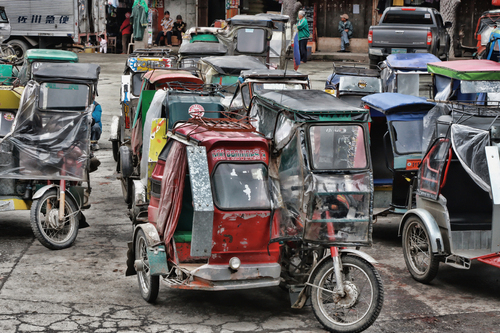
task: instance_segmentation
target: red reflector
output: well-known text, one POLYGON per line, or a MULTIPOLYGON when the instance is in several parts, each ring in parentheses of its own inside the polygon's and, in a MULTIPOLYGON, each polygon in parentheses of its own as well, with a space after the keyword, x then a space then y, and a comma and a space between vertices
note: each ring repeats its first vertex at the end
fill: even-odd
POLYGON ((403 8, 400 10, 407 11, 414 11, 417 9, 415 8, 403 8))

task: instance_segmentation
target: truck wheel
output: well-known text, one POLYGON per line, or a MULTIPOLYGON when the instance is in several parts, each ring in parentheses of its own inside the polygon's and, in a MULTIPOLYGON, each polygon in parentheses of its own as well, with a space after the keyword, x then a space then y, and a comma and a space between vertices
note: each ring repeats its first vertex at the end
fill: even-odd
POLYGON ((14 50, 17 57, 17 59, 16 63, 19 64, 23 62, 27 49, 28 51, 29 47, 27 43, 21 40, 17 39, 13 39, 6 43, 12 46, 14 50))

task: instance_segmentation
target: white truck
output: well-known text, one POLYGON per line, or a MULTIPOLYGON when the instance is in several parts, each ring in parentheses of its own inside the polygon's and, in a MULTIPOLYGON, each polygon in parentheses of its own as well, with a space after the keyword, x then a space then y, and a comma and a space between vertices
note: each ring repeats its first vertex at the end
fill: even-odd
POLYGON ((5 41, 13 47, 18 58, 22 59, 27 49, 31 48, 66 47, 76 43, 80 43, 82 39, 88 40, 91 35, 97 36, 105 33, 106 25, 106 7, 107 0, 0 0, 0 6, 4 7, 11 24, 11 37, 5 41))

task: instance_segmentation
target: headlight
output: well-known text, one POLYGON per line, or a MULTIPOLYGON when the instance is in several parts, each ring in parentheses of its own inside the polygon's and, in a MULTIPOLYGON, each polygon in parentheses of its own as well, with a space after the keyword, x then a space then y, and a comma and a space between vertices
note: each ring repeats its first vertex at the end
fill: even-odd
POLYGON ((230 269, 234 270, 235 272, 240 267, 241 263, 240 259, 237 257, 232 257, 229 261, 229 265, 230 269))

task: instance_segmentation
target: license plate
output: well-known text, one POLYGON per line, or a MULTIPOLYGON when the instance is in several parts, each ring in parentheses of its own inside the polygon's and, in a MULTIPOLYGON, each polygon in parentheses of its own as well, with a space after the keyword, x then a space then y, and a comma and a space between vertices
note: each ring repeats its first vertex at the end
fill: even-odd
POLYGON ((407 53, 407 49, 403 48, 392 48, 391 52, 392 54, 396 54, 407 53))
POLYGON ((408 159, 406 163, 406 170, 416 170, 418 169, 421 162, 421 160, 419 159, 408 159))

